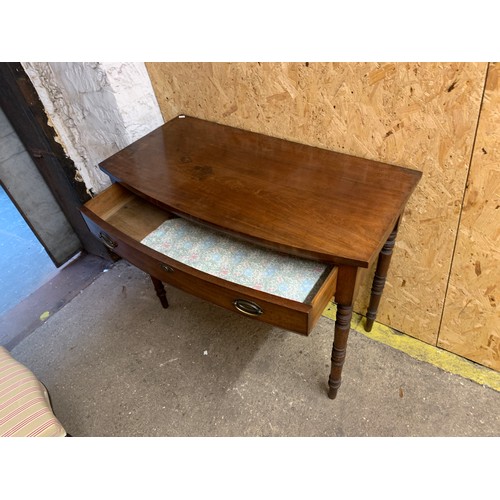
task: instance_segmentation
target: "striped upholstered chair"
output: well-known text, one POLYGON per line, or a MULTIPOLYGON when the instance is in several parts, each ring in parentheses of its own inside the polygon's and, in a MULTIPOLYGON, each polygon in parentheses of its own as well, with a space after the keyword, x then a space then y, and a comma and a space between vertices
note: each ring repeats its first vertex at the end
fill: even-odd
POLYGON ((0 437, 15 436, 41 436, 62 437, 68 434, 53 413, 47 390, 29 369, 14 359, 4 347, 0 346, 0 437))

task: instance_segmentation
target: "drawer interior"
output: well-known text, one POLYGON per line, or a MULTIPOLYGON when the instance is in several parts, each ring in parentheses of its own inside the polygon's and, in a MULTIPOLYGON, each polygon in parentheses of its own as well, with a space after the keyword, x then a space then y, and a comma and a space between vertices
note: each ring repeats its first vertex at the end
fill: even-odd
POLYGON ((170 214, 131 192, 119 184, 115 184, 95 198, 86 203, 86 207, 113 227, 146 246, 176 261, 221 279, 286 299, 306 304, 314 304, 318 299, 317 295, 332 294, 333 266, 263 248, 170 214))
POLYGON ((123 233, 138 241, 140 241, 167 220, 174 217, 174 216, 134 194, 116 182, 97 196, 86 203, 86 207, 99 217, 123 233))

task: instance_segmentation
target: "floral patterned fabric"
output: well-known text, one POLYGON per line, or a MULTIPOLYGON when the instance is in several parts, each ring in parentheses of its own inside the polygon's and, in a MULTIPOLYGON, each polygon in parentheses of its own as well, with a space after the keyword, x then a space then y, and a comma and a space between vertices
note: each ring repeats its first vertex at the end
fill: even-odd
POLYGON ((261 248, 209 229, 181 218, 173 218, 165 222, 143 239, 141 243, 175 260, 209 274, 237 284, 299 302, 307 302, 315 288, 321 284, 321 279, 329 269, 327 265, 261 248))

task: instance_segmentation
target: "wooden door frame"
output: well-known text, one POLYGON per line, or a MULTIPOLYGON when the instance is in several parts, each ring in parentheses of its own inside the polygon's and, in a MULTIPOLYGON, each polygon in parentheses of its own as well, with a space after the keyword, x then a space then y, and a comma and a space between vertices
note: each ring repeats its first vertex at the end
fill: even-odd
POLYGON ((0 106, 32 159, 81 242, 83 249, 87 252, 109 260, 110 256, 102 244, 98 242, 88 229, 79 211, 79 207, 91 198, 86 189, 84 182, 78 179, 78 173, 74 162, 67 157, 62 147, 55 139, 56 134, 53 128, 49 125, 44 107, 32 83, 21 64, 17 62, 0 63, 0 106))

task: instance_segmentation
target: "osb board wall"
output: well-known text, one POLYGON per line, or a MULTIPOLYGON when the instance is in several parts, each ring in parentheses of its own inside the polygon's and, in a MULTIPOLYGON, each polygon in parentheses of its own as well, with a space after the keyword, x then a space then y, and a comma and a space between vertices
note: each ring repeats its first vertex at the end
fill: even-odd
POLYGON ((500 371, 500 142, 500 64, 490 64, 487 78, 485 92, 464 202, 456 249, 452 269, 438 345, 500 371))
MULTIPOLYGON (((483 63, 395 63, 148 63, 147 67, 165 121, 182 113, 311 145, 422 170, 424 175, 405 212, 378 318, 382 322, 429 343, 436 344, 460 211, 487 66, 483 63)), ((355 309, 363 314, 366 310, 368 291, 358 298, 355 309)))

